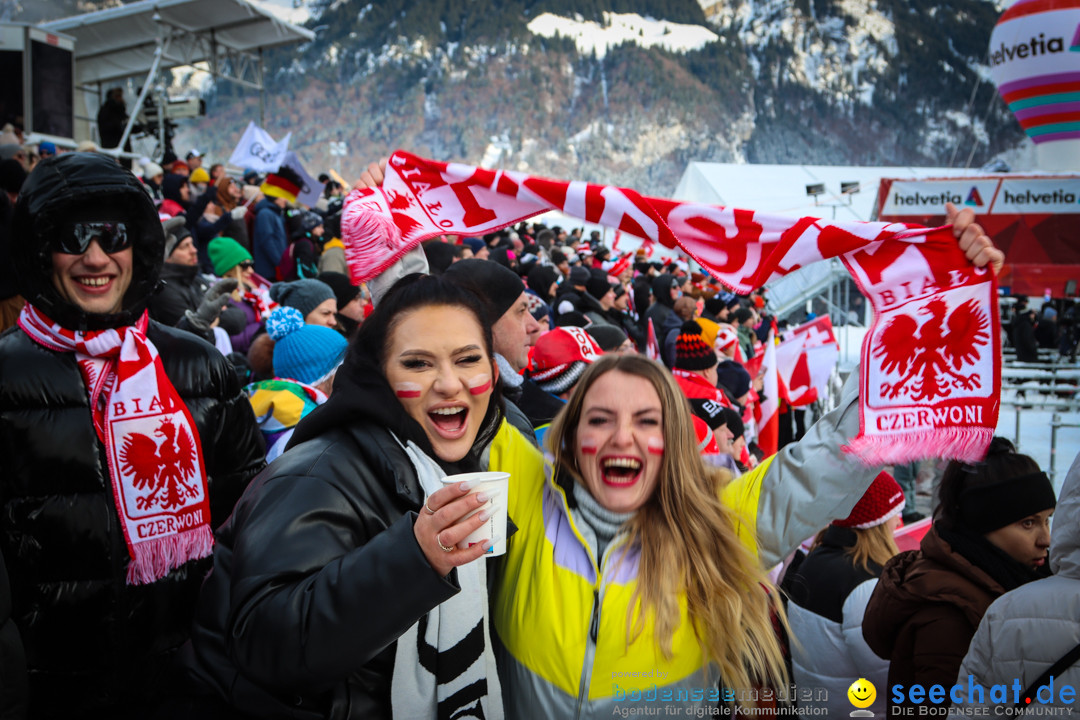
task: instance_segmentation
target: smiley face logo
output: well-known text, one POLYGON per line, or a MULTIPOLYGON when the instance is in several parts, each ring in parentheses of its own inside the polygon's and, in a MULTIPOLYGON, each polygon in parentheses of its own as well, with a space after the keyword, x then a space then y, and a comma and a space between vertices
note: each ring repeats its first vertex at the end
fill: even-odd
POLYGON ((849 688, 847 693, 850 703, 857 708, 864 709, 873 704, 876 698, 876 688, 871 682, 864 678, 860 678, 853 683, 849 688))

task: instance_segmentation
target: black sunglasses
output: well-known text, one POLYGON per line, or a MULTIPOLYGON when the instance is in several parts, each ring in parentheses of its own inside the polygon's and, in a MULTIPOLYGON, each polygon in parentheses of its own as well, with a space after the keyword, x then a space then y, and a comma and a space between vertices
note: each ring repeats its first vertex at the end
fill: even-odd
POLYGON ((97 241, 103 252, 111 254, 121 251, 130 247, 133 239, 129 236, 125 222, 78 222, 73 224, 65 231, 61 231, 55 245, 56 251, 66 254, 80 255, 86 252, 93 241, 97 241))
POLYGON ((238 264, 240 268, 245 269, 253 269, 255 265, 253 261, 249 260, 245 260, 238 264))

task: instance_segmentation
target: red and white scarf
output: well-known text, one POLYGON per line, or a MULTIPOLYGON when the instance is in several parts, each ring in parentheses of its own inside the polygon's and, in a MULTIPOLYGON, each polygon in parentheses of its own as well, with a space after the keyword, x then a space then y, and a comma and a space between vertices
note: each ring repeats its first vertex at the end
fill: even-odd
POLYGON ((250 289, 242 291, 242 299, 251 306, 260 320, 266 320, 274 309, 278 308, 279 304, 270 298, 269 291, 271 283, 255 273, 251 279, 250 289))
POLYGON ((742 295, 811 263, 839 256, 875 310, 875 320, 862 349, 860 401, 861 431, 847 448, 873 466, 936 456, 975 462, 983 457, 996 426, 1000 400, 1000 340, 995 278, 988 269, 976 269, 967 261, 948 227, 928 229, 896 223, 868 222, 831 222, 816 218, 791 218, 744 210, 642 196, 631 189, 546 179, 520 173, 426 160, 398 150, 389 160, 382 188, 354 190, 347 198, 341 224, 353 282, 364 282, 384 271, 423 240, 445 233, 480 236, 551 209, 673 248, 677 246, 732 290, 742 295))
POLYGON ((190 560, 210 556, 213 546, 205 468, 198 430, 188 410, 165 373, 156 348, 146 337, 147 313, 133 326, 82 333, 62 328, 31 305, 24 306, 17 323, 33 341, 55 352, 73 352, 88 392, 94 428, 105 447, 115 503, 131 560, 128 566, 127 582, 134 585, 152 583, 190 560))

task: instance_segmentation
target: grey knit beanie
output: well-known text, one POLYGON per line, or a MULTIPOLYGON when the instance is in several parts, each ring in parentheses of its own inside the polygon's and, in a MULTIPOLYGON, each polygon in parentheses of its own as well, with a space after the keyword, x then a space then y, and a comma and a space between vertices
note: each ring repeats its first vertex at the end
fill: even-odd
POLYGON ((295 281, 275 283, 271 287, 269 293, 271 299, 283 306, 297 308, 305 318, 318 306, 327 300, 336 298, 333 289, 325 283, 314 279, 303 279, 295 281))

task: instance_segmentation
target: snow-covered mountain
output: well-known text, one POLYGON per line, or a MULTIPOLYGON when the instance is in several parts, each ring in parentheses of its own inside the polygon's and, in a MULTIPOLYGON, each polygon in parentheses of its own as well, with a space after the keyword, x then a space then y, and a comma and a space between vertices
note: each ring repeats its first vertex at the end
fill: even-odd
MULTIPOLYGON (((855 164, 977 165, 1024 144, 1022 131, 996 95, 985 64, 989 35, 1004 3, 981 0, 422 0, 255 0, 316 31, 316 42, 268 54, 269 84, 266 127, 276 136, 293 131, 293 146, 315 170, 338 164, 328 153, 331 141, 346 141, 350 153, 340 169, 347 174, 399 147, 430 156, 551 175, 631 185, 647 192, 668 193, 689 160, 855 164)), ((209 118, 184 128, 178 140, 226 157, 258 105, 252 93, 218 82, 208 90, 209 118)))

